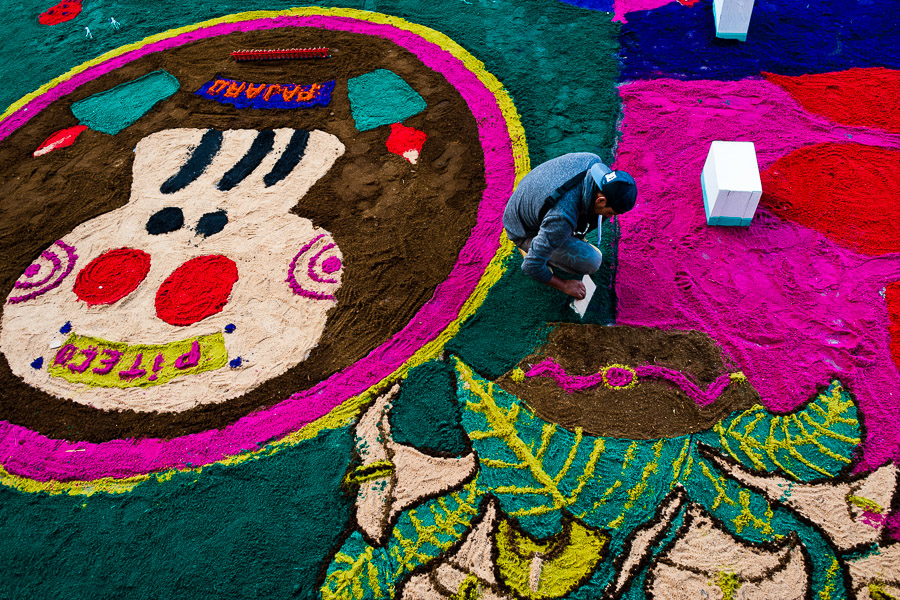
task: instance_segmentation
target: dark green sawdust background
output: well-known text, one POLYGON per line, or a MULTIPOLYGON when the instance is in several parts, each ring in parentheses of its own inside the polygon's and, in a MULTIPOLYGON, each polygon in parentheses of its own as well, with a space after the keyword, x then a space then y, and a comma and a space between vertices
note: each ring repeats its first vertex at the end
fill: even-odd
MULTIPOLYGON (((233 467, 213 466, 200 473, 182 473, 163 483, 144 483, 128 494, 80 496, 26 494, 0 486, 0 598, 315 598, 320 575, 347 529, 352 499, 341 491, 340 482, 352 458, 353 436, 350 427, 327 432, 289 449, 233 467)), ((618 31, 609 14, 581 9, 553 0, 445 0, 438 2, 368 0, 325 3, 262 1, 146 1, 84 0, 84 10, 74 21, 47 28, 36 20, 56 0, 5 2, 4 21, 0 28, 0 107, 5 107, 62 73, 107 51, 166 30, 225 15, 252 10, 276 10, 308 5, 356 8, 397 16, 442 32, 480 59, 510 92, 525 129, 532 165, 570 151, 591 151, 612 162, 620 103, 616 90, 618 31), (118 32, 110 25, 110 16, 122 25, 118 32), (86 39, 84 27, 90 27, 94 39, 86 39)), ((561 293, 528 280, 519 270, 521 260, 515 252, 502 279, 491 291, 482 307, 447 347, 487 377, 497 377, 525 357, 544 336, 549 322, 578 320, 561 293)), ((413 370, 391 416, 397 441, 455 454, 464 451, 466 439, 457 424, 452 373, 443 362, 432 362, 413 370)), ((614 272, 618 226, 604 225, 604 264, 586 322, 611 323, 615 315, 614 272)))

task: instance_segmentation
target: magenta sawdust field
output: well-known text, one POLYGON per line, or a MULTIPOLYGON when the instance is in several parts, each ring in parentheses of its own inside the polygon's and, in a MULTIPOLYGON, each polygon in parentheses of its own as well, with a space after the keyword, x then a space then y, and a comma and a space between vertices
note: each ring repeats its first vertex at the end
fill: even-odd
MULTIPOLYGON (((875 257, 857 250, 840 237, 827 238, 813 228, 773 216, 768 196, 750 228, 707 227, 702 205, 685 201, 696 196, 708 145, 715 140, 753 140, 764 181, 790 173, 768 174, 775 162, 804 147, 828 170, 829 143, 854 144, 844 165, 847 177, 857 177, 859 147, 881 149, 885 161, 894 162, 900 135, 875 127, 842 125, 807 110, 777 84, 760 80, 728 82, 658 80, 622 85, 625 136, 619 148, 617 165, 643 175, 644 191, 660 201, 639 205, 634 219, 623 220, 622 257, 618 280, 621 297, 619 323, 702 330, 712 336, 736 359, 767 407, 783 413, 797 408, 833 377, 840 378, 854 393, 866 417, 867 436, 862 467, 873 468, 897 456, 896 416, 900 410, 900 377, 891 354, 888 307, 884 289, 900 277, 900 263, 890 255, 875 257)), ((884 190, 891 184, 885 180, 848 194, 847 186, 833 187, 830 172, 808 173, 789 192, 798 199, 819 195, 840 206, 844 228, 850 232, 867 227, 854 218, 889 200, 884 190)), ((822 207, 822 220, 832 216, 822 207)), ((864 168, 878 170, 878 163, 864 168)))
MULTIPOLYGON (((49 237, 10 282, 0 336, 13 387, 35 392, 94 437, 45 424, 35 410, 0 422, 4 594, 20 598, 91 595, 126 597, 310 597, 331 599, 768 598, 900 598, 900 498, 896 463, 900 449, 900 265, 896 232, 900 127, 889 96, 900 91, 898 66, 878 59, 893 38, 879 30, 862 41, 851 23, 833 34, 841 52, 771 51, 781 27, 818 41, 818 20, 784 1, 758 9, 748 42, 722 44, 711 36, 711 2, 580 1, 597 12, 532 0, 416 13, 426 22, 347 7, 236 14, 167 31, 87 61, 12 105, 0 120, 0 152, 23 152, 37 170, 0 182, 25 191, 42 167, 89 150, 105 160, 100 140, 117 142, 132 158, 118 190, 122 200, 49 237), (577 141, 569 151, 595 151, 639 181, 638 207, 604 227, 602 244, 613 285, 597 291, 615 311, 615 326, 580 320, 524 278, 499 221, 506 200, 534 154, 592 115, 560 108, 606 94, 622 108, 609 119, 610 145, 577 141), (749 228, 707 226, 699 176, 712 141, 753 141, 764 194, 749 228), (378 312, 348 315, 352 306, 378 306, 385 293, 351 304, 400 255, 411 273, 391 294, 408 294, 415 309, 358 356, 332 344, 378 312), (286 67, 231 63, 224 51, 266 44, 282 47, 301 34, 310 46, 330 45, 334 61, 286 67), (431 288, 414 288, 443 246, 410 247, 393 229, 384 243, 370 222, 407 219, 415 238, 439 237, 465 222, 431 288), (587 21, 622 52, 597 69, 554 34, 587 21), (582 87, 515 81, 547 56, 578 71, 582 87), (506 57, 479 56, 475 21, 492 21, 520 33, 496 32, 506 57), (337 355, 306 388, 280 377, 317 361, 324 347, 337 355), (141 435, 121 435, 96 423, 120 412, 141 435), (550 316, 526 333, 523 314, 540 309, 550 316), (709 68, 695 45, 725 58, 709 68), (511 350, 526 336, 531 352, 511 350), (341 58, 347 48, 369 62, 341 58), (94 548, 95 561, 75 549, 94 548)), ((78 23, 80 4, 68 2, 42 16, 43 27, 78 23)), ((870 23, 874 8, 857 7, 861 23, 870 23)))

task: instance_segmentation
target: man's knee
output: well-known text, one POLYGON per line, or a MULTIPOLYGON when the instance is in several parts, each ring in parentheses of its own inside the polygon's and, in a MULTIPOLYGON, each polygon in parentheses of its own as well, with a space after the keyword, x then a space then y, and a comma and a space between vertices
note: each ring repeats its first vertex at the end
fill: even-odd
POLYGON ((596 273, 600 269, 602 262, 602 253, 597 249, 596 252, 588 264, 588 268, 590 269, 590 272, 584 274, 592 274, 596 273))
POLYGON ((590 255, 585 257, 576 264, 576 274, 581 275, 592 275, 598 271, 602 263, 602 253, 598 250, 590 255))
POLYGON ((553 266, 557 267, 568 273, 576 275, 592 275, 598 271, 602 262, 602 254, 595 246, 583 243, 583 246, 579 246, 576 251, 565 252, 561 252, 552 257, 549 263, 553 266))
POLYGON ((599 270, 602 263, 602 253, 595 245, 584 242, 579 247, 580 252, 576 264, 577 274, 584 275, 591 275, 595 273, 599 270))

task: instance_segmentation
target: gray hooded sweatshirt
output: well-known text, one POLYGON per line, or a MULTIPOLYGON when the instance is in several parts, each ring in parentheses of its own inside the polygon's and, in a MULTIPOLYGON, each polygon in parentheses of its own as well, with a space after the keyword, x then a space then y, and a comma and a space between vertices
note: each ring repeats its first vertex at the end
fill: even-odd
POLYGON ((526 239, 533 238, 528 252, 522 264, 522 269, 524 273, 543 283, 548 282, 553 276, 547 264, 552 252, 563 244, 577 230, 579 217, 593 217, 594 181, 588 170, 593 164, 600 163, 604 174, 611 171, 596 154, 588 153, 571 153, 550 160, 538 166, 523 178, 510 198, 504 212, 503 223, 510 239, 517 244, 526 239), (585 172, 584 180, 562 196, 540 222, 539 215, 546 199, 560 187, 581 172, 585 172))

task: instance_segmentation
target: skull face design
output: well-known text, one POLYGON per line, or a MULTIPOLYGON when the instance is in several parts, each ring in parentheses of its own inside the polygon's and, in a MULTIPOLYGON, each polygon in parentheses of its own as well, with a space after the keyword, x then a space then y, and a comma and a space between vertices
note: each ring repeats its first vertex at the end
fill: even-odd
POLYGON ((131 196, 126 205, 82 224, 54 244, 23 272, 7 300, 0 331, 0 347, 15 374, 48 393, 101 409, 128 409, 138 411, 182 411, 200 404, 221 402, 242 394, 306 359, 321 335, 341 281, 343 256, 328 232, 289 212, 345 151, 336 136, 317 130, 231 130, 169 129, 142 138, 135 150, 131 196))

